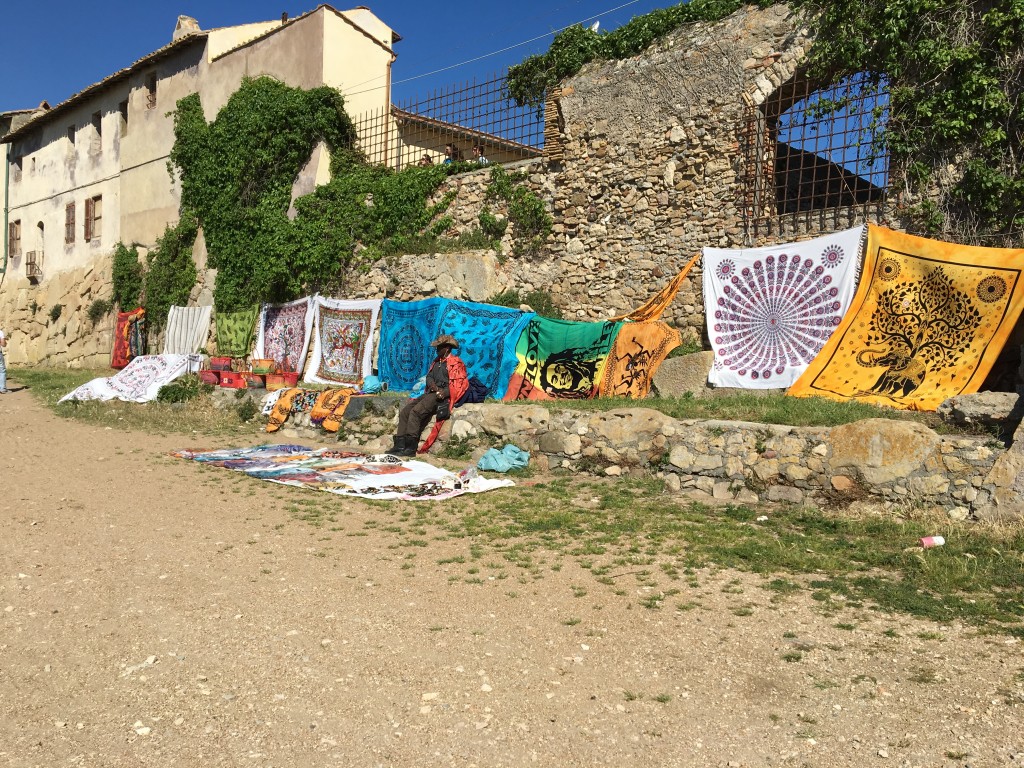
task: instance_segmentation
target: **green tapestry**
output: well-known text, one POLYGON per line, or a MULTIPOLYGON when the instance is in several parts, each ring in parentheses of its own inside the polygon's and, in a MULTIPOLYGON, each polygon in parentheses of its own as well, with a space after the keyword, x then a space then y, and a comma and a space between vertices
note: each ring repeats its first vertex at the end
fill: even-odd
POLYGON ((231 357, 244 357, 250 354, 253 340, 256 321, 259 314, 259 307, 255 306, 248 310, 227 313, 217 312, 215 322, 218 354, 231 357))

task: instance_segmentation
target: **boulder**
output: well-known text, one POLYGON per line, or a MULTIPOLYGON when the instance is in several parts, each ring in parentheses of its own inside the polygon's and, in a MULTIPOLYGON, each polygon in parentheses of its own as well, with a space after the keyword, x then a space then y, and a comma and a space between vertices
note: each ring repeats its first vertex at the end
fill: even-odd
POLYGON ((642 440, 649 442, 657 435, 662 434, 667 424, 675 425, 676 420, 656 410, 643 408, 626 408, 593 414, 588 421, 587 425, 593 439, 606 441, 617 446, 635 443, 642 440))
POLYGON ((859 470, 866 481, 872 484, 884 484, 909 475, 916 470, 922 469, 928 459, 934 457, 940 442, 940 437, 927 427, 917 422, 882 419, 868 419, 832 428, 829 433, 828 442, 831 448, 831 465, 833 469, 851 467, 859 470))
POLYGON ((486 408, 479 406, 463 406, 467 409, 479 409, 479 425, 488 434, 510 439, 512 442, 516 442, 513 437, 519 435, 535 436, 547 431, 550 415, 548 410, 541 406, 488 404, 486 408))
POLYGON ((1024 411, 1024 400, 1018 393, 989 391, 955 396, 946 400, 939 405, 936 411, 943 421, 958 426, 975 426, 990 427, 994 426, 1006 431, 1016 428, 1021 422, 1024 411))
POLYGON ((714 353, 710 351, 703 351, 666 360, 660 365, 654 375, 653 386, 662 397, 680 397, 689 392, 698 397, 708 396, 707 380, 714 358, 714 353))
POLYGON ((1010 449, 997 458, 985 481, 985 485, 993 485, 991 500, 986 503, 979 503, 975 508, 975 515, 980 519, 989 521, 1024 520, 1024 423, 1016 428, 1010 449))

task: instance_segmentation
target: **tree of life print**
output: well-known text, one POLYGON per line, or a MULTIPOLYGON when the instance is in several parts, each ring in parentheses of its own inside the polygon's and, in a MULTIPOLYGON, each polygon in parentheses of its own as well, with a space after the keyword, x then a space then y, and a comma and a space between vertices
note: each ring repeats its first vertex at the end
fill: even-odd
MULTIPOLYGON (((869 322, 865 339, 868 348, 857 353, 857 362, 864 367, 886 367, 868 392, 893 398, 907 397, 923 384, 929 372, 933 373, 959 365, 963 356, 970 348, 983 317, 967 293, 957 289, 942 269, 938 267, 931 270, 923 279, 899 283, 881 292, 869 322)), ((898 274, 896 262, 882 261, 879 272, 881 279, 898 274)), ((995 301, 982 292, 985 287, 979 283, 978 296, 984 301, 995 301)))
POLYGON ((828 271, 842 260, 842 249, 833 247, 825 250, 821 265, 797 255, 768 256, 738 271, 732 259, 722 260, 716 268, 716 275, 724 282, 714 315, 716 363, 753 380, 766 380, 783 374, 787 368, 807 365, 821 349, 842 318, 838 292, 828 271))

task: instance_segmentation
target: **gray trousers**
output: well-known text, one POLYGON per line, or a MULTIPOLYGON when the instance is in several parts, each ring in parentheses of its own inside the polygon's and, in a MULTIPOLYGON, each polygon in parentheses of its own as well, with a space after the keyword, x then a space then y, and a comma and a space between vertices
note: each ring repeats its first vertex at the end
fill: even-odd
POLYGON ((401 408, 399 415, 396 437, 413 437, 418 441, 423 430, 436 412, 440 401, 435 393, 426 393, 420 397, 412 399, 401 408))

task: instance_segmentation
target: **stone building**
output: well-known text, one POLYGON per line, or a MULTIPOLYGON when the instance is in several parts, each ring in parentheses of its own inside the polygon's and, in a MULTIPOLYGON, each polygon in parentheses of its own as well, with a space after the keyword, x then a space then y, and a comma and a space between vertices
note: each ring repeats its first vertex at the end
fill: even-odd
MULTIPOLYGON (((170 43, 51 108, 39 110, 0 139, 8 154, 9 182, 5 188, 9 224, 4 241, 11 258, 6 278, 0 290, 0 326, 11 331, 7 359, 12 363, 104 365, 109 356, 112 319, 108 317, 95 326, 85 316, 93 300, 110 298, 111 251, 118 241, 150 248, 168 225, 178 221, 180 193, 165 164, 173 144, 173 120, 168 114, 181 97, 199 92, 207 119, 212 121, 245 76, 271 76, 293 86, 309 88, 325 85, 354 92, 346 101, 352 113, 390 105, 389 88, 354 93, 369 80, 388 85, 398 35, 365 7, 341 12, 325 4, 299 17, 203 31, 191 17, 179 17, 170 43)), ((318 151, 305 171, 305 187, 327 179, 330 166, 326 151, 318 151)))

